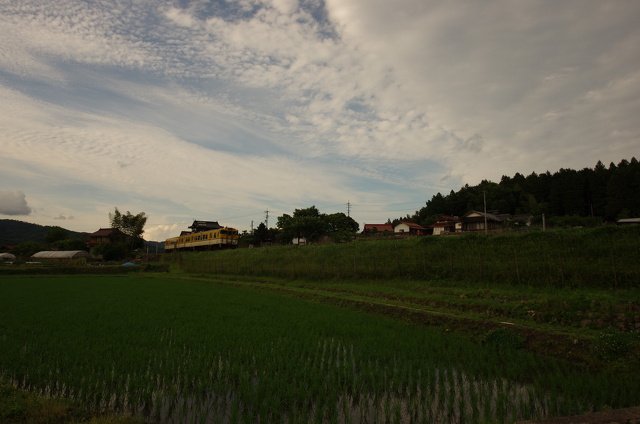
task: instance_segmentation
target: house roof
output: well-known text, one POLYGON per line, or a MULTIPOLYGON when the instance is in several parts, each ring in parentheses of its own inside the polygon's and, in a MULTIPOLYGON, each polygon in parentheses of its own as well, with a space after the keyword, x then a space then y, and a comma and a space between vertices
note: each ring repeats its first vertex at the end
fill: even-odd
POLYGON ((371 231, 375 228, 377 231, 381 232, 388 231, 393 232, 393 226, 390 224, 364 224, 364 231, 371 231))
POLYGON ((99 236, 108 236, 115 232, 122 232, 117 228, 101 228, 97 231, 89 234, 90 238, 92 236, 98 237, 99 236))
POLYGON ((421 230, 426 230, 426 228, 418 224, 412 222, 402 221, 401 220, 401 224, 405 224, 406 225, 410 228, 421 230))
POLYGON ((458 219, 458 217, 446 215, 442 215, 435 220, 438 222, 442 222, 457 221, 458 219))
POLYGON ((474 210, 472 210, 464 214, 461 218, 460 216, 460 221, 464 221, 468 222, 480 220, 484 220, 485 215, 488 221, 501 222, 504 220, 494 214, 490 213, 486 213, 474 210))
POLYGON ((75 250, 73 251, 44 251, 38 252, 31 256, 31 258, 42 259, 70 259, 75 258, 90 257, 89 253, 83 250, 75 250))

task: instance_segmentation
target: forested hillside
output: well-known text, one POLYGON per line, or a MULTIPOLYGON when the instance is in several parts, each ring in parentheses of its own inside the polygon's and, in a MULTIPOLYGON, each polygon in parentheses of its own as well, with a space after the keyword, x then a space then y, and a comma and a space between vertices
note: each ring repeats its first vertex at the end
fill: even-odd
POLYGON ((517 173, 513 177, 503 176, 499 183, 484 180, 477 186, 466 185, 456 192, 452 191, 447 195, 437 194, 426 202, 426 206, 407 218, 414 222, 424 225, 432 224, 436 217, 442 215, 460 216, 471 210, 483 210, 485 194, 487 210, 496 210, 500 213, 518 214, 525 213, 540 216, 544 214, 551 219, 559 217, 584 217, 595 223, 614 222, 619 218, 640 217, 640 164, 634 156, 631 160, 623 160, 617 164, 611 163, 607 168, 600 160, 593 169, 587 168, 578 171, 570 169, 562 169, 552 174, 548 171, 542 174, 533 173, 527 176, 517 173))
MULTIPOLYGON (((26 242, 36 242, 41 243, 45 242, 45 237, 49 231, 56 227, 48 226, 43 226, 36 224, 29 223, 16 220, 2 219, 0 222, 0 245, 7 244, 18 244, 26 242)), ((87 237, 87 233, 76 232, 69 230, 65 230, 68 234, 69 239, 84 239, 87 237)))

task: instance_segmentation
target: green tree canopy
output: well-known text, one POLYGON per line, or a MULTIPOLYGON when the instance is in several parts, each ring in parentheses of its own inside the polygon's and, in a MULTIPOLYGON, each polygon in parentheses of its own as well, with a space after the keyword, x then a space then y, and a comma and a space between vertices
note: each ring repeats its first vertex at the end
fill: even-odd
POLYGON ((278 218, 277 225, 281 232, 278 238, 283 242, 289 242, 294 238, 303 238, 310 242, 314 242, 327 235, 336 241, 348 240, 353 237, 360 227, 357 222, 343 213, 323 214, 314 206, 302 209, 296 209, 292 215, 284 214, 278 218))
POLYGON ((353 238, 359 230, 359 224, 352 218, 341 212, 337 213, 324 215, 324 219, 327 225, 327 229, 328 235, 336 241, 347 241, 353 238))
POLYGON ((623 217, 640 217, 640 164, 634 156, 630 160, 623 159, 616 165, 612 162, 608 168, 599 160, 593 169, 585 168, 579 171, 561 168, 553 174, 548 171, 538 174, 534 172, 527 176, 517 173, 512 177, 503 176, 498 184, 485 180, 476 186, 466 185, 456 192, 452 190, 448 195, 438 193, 426 202, 425 206, 410 217, 410 221, 429 226, 439 215, 449 215, 460 216, 473 209, 482 210, 485 196, 488 210, 496 210, 502 213, 539 215, 544 213, 549 217, 558 217, 571 216, 597 218, 601 221, 613 222, 623 217))
POLYGON ((79 239, 66 239, 64 240, 60 240, 55 242, 51 244, 51 247, 61 250, 68 250, 66 251, 75 250, 86 250, 87 248, 85 240, 79 239))
POLYGON ((11 249, 11 253, 18 257, 23 259, 27 259, 34 254, 40 251, 45 250, 45 246, 43 244, 35 242, 25 242, 19 244, 11 249))
POLYGON ((117 228, 125 234, 135 238, 140 238, 144 232, 144 227, 148 218, 143 211, 133 216, 128 210, 126 214, 122 214, 116 206, 114 213, 109 213, 109 220, 112 228, 117 228))
POLYGON ((322 235, 326 234, 325 224, 320 215, 320 213, 315 206, 303 209, 296 209, 292 216, 285 214, 277 218, 277 225, 281 230, 280 239, 290 241, 294 238, 304 238, 310 242, 317 241, 322 235))
POLYGON ((50 244, 64 240, 68 239, 68 235, 67 231, 62 228, 58 226, 57 226, 50 229, 45 236, 45 242, 50 244))

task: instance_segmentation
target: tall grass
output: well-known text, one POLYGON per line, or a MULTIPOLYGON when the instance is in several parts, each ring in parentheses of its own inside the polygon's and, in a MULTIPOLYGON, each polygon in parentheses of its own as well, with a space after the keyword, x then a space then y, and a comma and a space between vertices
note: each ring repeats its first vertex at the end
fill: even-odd
POLYGON ((421 422, 462 423, 501 422, 575 414, 598 409, 630 406, 637 403, 640 384, 634 376, 623 377, 590 371, 520 351, 484 348, 443 333, 382 318, 267 293, 201 283, 146 278, 14 277, 0 280, 0 376, 10 379, 14 385, 49 396, 68 396, 101 409, 133 412, 159 422, 203 423, 363 422, 417 423, 421 422))
POLYGON ((529 232, 522 234, 491 235, 475 234, 455 236, 429 236, 400 240, 359 241, 350 243, 241 249, 222 252, 190 252, 166 255, 164 260, 176 263, 186 272, 227 274, 313 280, 342 279, 379 279, 452 280, 483 284, 494 283, 546 287, 621 288, 639 287, 640 276, 640 227, 604 227, 593 229, 579 229, 529 232))

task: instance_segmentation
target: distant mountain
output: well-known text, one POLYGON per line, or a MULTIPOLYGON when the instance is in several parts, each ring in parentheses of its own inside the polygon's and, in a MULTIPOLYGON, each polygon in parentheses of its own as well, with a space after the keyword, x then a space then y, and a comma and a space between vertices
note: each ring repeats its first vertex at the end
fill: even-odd
MULTIPOLYGON (((9 244, 19 244, 25 242, 35 242, 44 243, 47 232, 56 227, 50 226, 44 226, 11 219, 0 219, 0 245, 9 244)), ((82 232, 77 232, 65 229, 68 234, 68 239, 84 239, 88 238, 88 233, 82 232)))

